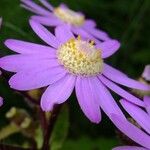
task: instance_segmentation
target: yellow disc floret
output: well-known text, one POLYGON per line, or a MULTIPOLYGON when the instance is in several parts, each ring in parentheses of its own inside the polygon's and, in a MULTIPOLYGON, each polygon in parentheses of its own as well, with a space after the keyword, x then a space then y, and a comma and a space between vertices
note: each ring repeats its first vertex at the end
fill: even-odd
POLYGON ((54 14, 60 19, 67 23, 74 25, 79 26, 83 24, 85 19, 83 15, 71 10, 67 8, 64 8, 58 7, 54 9, 54 14))
POLYGON ((60 47, 57 52, 58 59, 61 64, 71 73, 75 75, 92 76, 99 74, 102 70, 103 64, 103 60, 101 57, 101 51, 98 49, 96 49, 93 41, 90 42, 84 41, 79 38, 75 39, 71 39, 64 44, 60 46, 60 47))

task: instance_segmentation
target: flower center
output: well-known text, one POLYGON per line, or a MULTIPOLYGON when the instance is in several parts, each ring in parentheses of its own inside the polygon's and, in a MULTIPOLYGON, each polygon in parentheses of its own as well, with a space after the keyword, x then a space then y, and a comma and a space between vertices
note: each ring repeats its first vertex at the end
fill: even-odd
POLYGON ((58 59, 61 64, 71 73, 75 75, 92 76, 99 74, 102 70, 103 64, 103 60, 101 57, 101 51, 98 49, 96 49, 93 41, 89 42, 81 40, 79 37, 76 39, 71 39, 64 44, 60 46, 57 52, 58 59))
POLYGON ((58 7, 54 9, 54 14, 59 18, 65 22, 71 24, 78 26, 79 26, 83 24, 85 19, 83 15, 74 11, 70 10, 71 9, 58 7))

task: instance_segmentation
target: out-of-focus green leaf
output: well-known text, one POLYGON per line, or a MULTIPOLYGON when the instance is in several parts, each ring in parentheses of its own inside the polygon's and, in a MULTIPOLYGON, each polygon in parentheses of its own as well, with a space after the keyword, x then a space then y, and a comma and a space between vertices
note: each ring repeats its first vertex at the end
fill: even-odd
POLYGON ((63 107, 62 107, 56 122, 52 135, 50 142, 51 150, 57 150, 61 149, 62 146, 66 138, 68 133, 69 123, 69 114, 68 105, 63 105, 63 107))
POLYGON ((82 138, 72 140, 71 138, 71 140, 67 140, 62 148, 62 150, 110 150, 117 145, 118 145, 117 140, 114 138, 103 138, 105 137, 99 138, 94 139, 96 138, 91 139, 93 138, 84 137, 80 137, 82 138))
POLYGON ((37 144, 37 148, 40 149, 41 149, 43 142, 43 135, 41 127, 38 127, 36 130, 35 136, 35 140, 37 144))

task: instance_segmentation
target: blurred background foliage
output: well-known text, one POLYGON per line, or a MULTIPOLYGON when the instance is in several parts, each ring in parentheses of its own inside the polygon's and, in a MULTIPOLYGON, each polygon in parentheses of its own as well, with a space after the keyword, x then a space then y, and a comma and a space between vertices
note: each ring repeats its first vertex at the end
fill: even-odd
MULTIPOLYGON (((150 63, 150 37, 149 39, 150 31, 150 22, 148 18, 150 18, 150 0, 83 0, 49 0, 55 6, 59 5, 62 2, 67 4, 71 9, 81 11, 87 16, 85 17, 94 19, 97 23, 97 27, 109 33, 111 37, 119 40, 122 44, 120 50, 113 56, 106 61, 112 65, 126 73, 130 76, 134 78, 138 78, 141 74, 143 70, 145 65, 150 63)), ((73 94, 69 101, 69 127, 67 139, 64 144, 62 148, 64 150, 109 150, 113 147, 120 143, 119 142, 116 137, 113 125, 105 115, 103 115, 103 118, 100 124, 96 125, 89 122, 80 110, 76 100, 75 94, 73 94)), ((0 16, 3 17, 3 23, 2 28, 0 31, 0 56, 3 56, 11 52, 5 47, 3 43, 7 38, 11 38, 22 39, 27 41, 36 42, 41 42, 32 31, 29 25, 28 20, 32 13, 29 12, 20 7, 20 0, 0 0, 0 16)), ((13 106, 26 109, 31 115, 33 110, 26 104, 26 102, 22 96, 10 89, 6 81, 1 77, 0 80, 0 95, 4 97, 5 101, 4 106, 0 110, 0 129, 6 125, 10 123, 5 117, 6 112, 13 106)), ((23 143, 22 141, 27 139, 20 134, 15 134, 0 142, 12 144, 23 143)), ((117 100, 119 98, 115 96, 117 100)), ((66 129, 64 125, 64 130, 66 129)), ((60 130, 62 130, 60 126, 60 130)))

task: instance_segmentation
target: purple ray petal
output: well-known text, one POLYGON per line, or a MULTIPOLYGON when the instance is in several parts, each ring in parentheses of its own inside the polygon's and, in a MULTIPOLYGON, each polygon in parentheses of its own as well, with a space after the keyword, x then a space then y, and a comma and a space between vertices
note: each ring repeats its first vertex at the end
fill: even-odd
POLYGON ((73 26, 72 28, 72 32, 76 35, 80 35, 81 37, 82 38, 86 40, 92 40, 99 44, 100 43, 102 43, 100 41, 95 38, 90 34, 87 32, 86 32, 84 28, 78 27, 73 26))
POLYGON ((142 109, 135 105, 125 100, 122 100, 120 101, 123 107, 133 118, 142 128, 150 134, 150 116, 147 115, 145 111, 142 110, 142 109))
POLYGON ((127 77, 128 76, 124 73, 120 71, 105 63, 104 64, 103 68, 106 68, 104 69, 110 72, 110 74, 115 74, 117 76, 123 76, 127 77))
POLYGON ((103 41, 107 40, 111 40, 110 39, 107 34, 107 33, 98 29, 94 28, 89 28, 91 29, 86 29, 87 32, 91 34, 95 37, 101 40, 105 40, 103 41))
POLYGON ((51 11, 55 10, 54 9, 54 8, 50 3, 45 0, 39 0, 43 5, 51 11))
POLYGON ((30 90, 39 88, 47 86, 51 84, 52 84, 60 79, 65 76, 66 72, 63 68, 59 67, 54 67, 56 68, 49 67, 51 68, 38 68, 33 70, 33 69, 27 71, 27 70, 19 72, 12 77, 11 78, 9 81, 11 88, 19 90, 30 90))
POLYGON ((96 27, 96 22, 93 20, 88 19, 86 20, 85 21, 83 25, 84 26, 82 27, 87 29, 96 27))
POLYGON ((119 147, 114 148, 111 150, 149 150, 147 149, 142 147, 130 146, 121 146, 119 147))
POLYGON ((108 40, 106 41, 101 43, 95 46, 102 51, 102 58, 106 58, 109 57, 115 53, 120 47, 120 43, 116 40, 108 40))
POLYGON ((27 6, 28 5, 22 4, 20 6, 25 9, 31 12, 36 14, 41 15, 41 13, 40 13, 36 10, 32 8, 27 6))
POLYGON ((0 108, 3 104, 3 99, 4 98, 0 97, 0 108))
POLYGON ((148 91, 150 91, 150 86, 147 85, 132 79, 126 76, 119 76, 115 73, 113 74, 111 73, 111 69, 110 69, 105 65, 103 69, 103 75, 104 75, 111 80, 117 83, 125 86, 128 87, 132 88, 137 89, 148 91))
POLYGON ((98 78, 98 82, 93 83, 95 82, 93 80, 92 84, 94 84, 96 90, 95 91, 97 94, 99 98, 99 102, 100 106, 103 110, 108 116, 109 118, 111 114, 111 113, 115 113, 123 117, 124 119, 124 116, 121 110, 118 106, 117 104, 110 93, 107 89, 101 82, 98 78))
POLYGON ((25 54, 38 54, 43 55, 45 54, 49 56, 54 56, 55 58, 56 52, 55 54, 55 49, 48 46, 37 44, 23 41, 19 40, 9 39, 5 41, 5 45, 12 50, 18 53, 25 54))
POLYGON ((67 5, 64 3, 62 3, 58 6, 65 9, 69 9, 67 5))
MULTIPOLYGON (((101 121, 101 114, 99 104, 98 102, 99 100, 97 96, 96 94, 95 96, 95 84, 92 82, 96 79, 93 77, 78 77, 76 82, 76 86, 75 86, 77 98, 80 106, 82 110, 87 117, 91 122, 98 123, 101 121)), ((96 82, 98 81, 97 79, 96 82)))
POLYGON ((146 148, 150 149, 150 136, 149 136, 146 134, 141 130, 126 120, 122 118, 119 115, 115 114, 110 115, 113 117, 111 117, 113 121, 113 122, 117 128, 127 136, 137 143, 146 148))
POLYGON ((72 38, 74 38, 74 36, 72 32, 70 30, 70 26, 66 25, 62 25, 55 28, 55 35, 57 38, 58 40, 59 38, 59 42, 60 40, 62 44, 65 43, 72 38))
POLYGON ((124 90, 118 86, 114 83, 103 76, 101 76, 103 75, 99 76, 99 78, 103 83, 104 84, 110 89, 122 97, 126 99, 131 102, 140 106, 144 106, 144 105, 143 101, 139 99, 133 95, 124 90))
POLYGON ((31 19, 32 19, 42 24, 42 25, 51 26, 56 26, 62 24, 62 21, 57 18, 53 15, 52 15, 48 17, 42 16, 32 16, 31 19))
POLYGON ((49 11, 43 8, 32 1, 30 0, 22 0, 20 1, 29 7, 37 11, 39 15, 40 14, 43 15, 47 15, 47 16, 52 13, 49 12, 49 11))
POLYGON ((39 55, 9 55, 11 56, 6 56, 2 58, 0 58, 0 67, 8 71, 15 72, 17 72, 21 70, 25 70, 31 68, 29 69, 33 68, 46 67, 50 67, 57 66, 59 65, 57 60, 55 59, 43 58, 39 55))
POLYGON ((52 34, 43 26, 37 22, 33 20, 30 20, 30 24, 35 33, 44 41, 48 44, 56 48, 58 48, 60 45, 60 43, 56 37, 52 34))
POLYGON ((66 76, 62 78, 62 79, 55 83, 49 86, 44 93, 41 99, 41 106, 44 111, 50 111, 52 110, 54 105, 56 104, 60 104, 66 101, 70 96, 74 88, 75 84, 76 77, 71 75, 66 75, 66 76))
POLYGON ((144 96, 144 101, 145 107, 147 111, 147 112, 149 115, 150 117, 150 96, 144 96))

